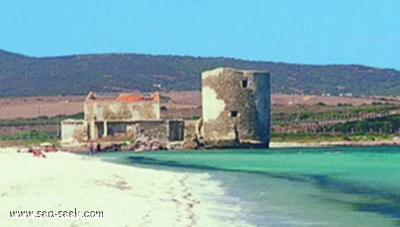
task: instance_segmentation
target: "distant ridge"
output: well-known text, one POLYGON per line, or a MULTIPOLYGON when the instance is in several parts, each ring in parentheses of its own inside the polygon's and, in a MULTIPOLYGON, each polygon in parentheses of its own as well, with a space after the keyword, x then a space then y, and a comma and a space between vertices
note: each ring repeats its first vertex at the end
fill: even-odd
POLYGON ((5 51, 0 49, 0 61, 9 60, 17 60, 19 59, 26 58, 26 56, 19 54, 17 54, 5 51))
POLYGON ((137 90, 142 91, 154 91, 160 84, 162 89, 173 90, 200 90, 200 73, 205 70, 221 67, 229 67, 241 69, 250 69, 265 70, 271 72, 271 88, 274 93, 330 94, 351 93, 355 95, 398 95, 400 91, 400 71, 389 69, 382 69, 358 65, 306 65, 257 61, 249 61, 231 58, 213 57, 197 57, 183 56, 128 54, 103 54, 77 55, 57 57, 35 58, 0 50, 0 96, 76 95, 83 95, 90 91, 112 92, 131 91, 137 90))

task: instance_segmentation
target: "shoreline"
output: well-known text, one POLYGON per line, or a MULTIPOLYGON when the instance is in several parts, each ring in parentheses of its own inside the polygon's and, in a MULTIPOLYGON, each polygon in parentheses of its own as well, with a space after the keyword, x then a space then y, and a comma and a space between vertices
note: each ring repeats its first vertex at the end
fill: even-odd
MULTIPOLYGON (((187 227, 202 226, 222 226, 226 221, 215 218, 215 210, 219 210, 221 206, 215 199, 224 195, 223 189, 205 173, 180 173, 134 167, 106 162, 96 157, 81 156, 65 152, 47 153, 46 158, 38 158, 29 153, 17 153, 17 148, 0 148, 0 180, 1 184, 0 191, 0 218, 4 226, 139 226, 183 226, 187 227), (10 217, 10 211, 70 211, 76 209, 80 211, 101 211, 105 214, 103 219, 76 218, 72 219, 60 218, 33 218, 15 219, 10 217)), ((243 227, 243 223, 236 223, 243 227)))
POLYGON ((349 147, 354 146, 352 147, 361 146, 400 146, 400 140, 396 139, 397 140, 393 140, 371 141, 348 141, 326 142, 307 142, 303 143, 297 142, 270 142, 269 147, 270 148, 294 148, 299 147, 303 148, 332 147, 349 147))
MULTIPOLYGON (((370 141, 342 141, 328 142, 324 141, 318 142, 289 142, 291 141, 285 142, 270 142, 268 148, 254 148, 257 149, 261 149, 282 148, 298 148, 296 147, 302 148, 335 147, 355 147, 359 146, 361 147, 372 146, 370 147, 377 146, 400 146, 400 139, 394 139, 392 140, 370 141)), ((84 146, 79 146, 75 147, 66 147, 60 149, 70 153, 83 153, 88 152, 84 146)), ((183 150, 168 150, 172 152, 177 151, 197 151, 202 152, 200 151, 215 150, 213 149, 187 150, 181 149, 183 150)), ((121 150, 120 152, 133 152, 137 153, 146 152, 156 152, 159 150, 149 151, 135 151, 121 150)), ((100 153, 107 153, 113 151, 104 151, 100 153)), ((215 149, 218 150, 225 150, 223 149, 215 149)), ((228 147, 227 149, 231 150, 228 147)))

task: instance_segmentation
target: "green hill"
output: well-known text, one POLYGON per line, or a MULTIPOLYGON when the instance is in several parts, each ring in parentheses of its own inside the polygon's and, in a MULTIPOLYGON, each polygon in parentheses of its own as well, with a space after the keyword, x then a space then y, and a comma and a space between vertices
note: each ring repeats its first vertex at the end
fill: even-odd
POLYGON ((266 70, 271 72, 271 87, 273 93, 292 93, 317 94, 328 93, 332 94, 349 93, 356 95, 398 95, 400 90, 400 72, 392 69, 381 69, 357 65, 305 65, 256 61, 250 61, 228 58, 210 58, 183 56, 163 56, 131 54, 100 54, 42 58, 29 57, 0 50, 0 96, 70 95, 83 95, 90 91, 111 92, 131 91, 135 90, 146 91, 153 91, 155 84, 159 84, 167 90, 200 90, 200 73, 205 70, 221 67, 231 67, 241 69, 251 69, 266 70))

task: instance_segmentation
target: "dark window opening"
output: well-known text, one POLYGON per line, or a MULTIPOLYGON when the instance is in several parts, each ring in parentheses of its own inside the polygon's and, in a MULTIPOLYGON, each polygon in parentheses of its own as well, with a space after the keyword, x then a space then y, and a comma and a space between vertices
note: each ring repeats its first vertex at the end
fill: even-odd
POLYGON ((182 141, 184 138, 184 123, 180 121, 170 121, 169 124, 169 134, 168 139, 171 141, 182 141))
POLYGON ((241 84, 243 88, 247 88, 248 84, 248 81, 247 80, 243 80, 242 79, 241 84))
POLYGON ((238 111, 231 111, 230 113, 230 117, 237 117, 238 115, 238 111))

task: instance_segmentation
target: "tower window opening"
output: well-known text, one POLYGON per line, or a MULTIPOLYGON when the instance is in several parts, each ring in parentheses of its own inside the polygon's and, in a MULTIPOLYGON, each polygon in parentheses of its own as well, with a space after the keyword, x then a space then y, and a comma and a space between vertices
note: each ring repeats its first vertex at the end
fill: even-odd
POLYGON ((241 83, 242 88, 247 88, 248 86, 248 80, 242 80, 241 83))
POLYGON ((238 115, 238 111, 231 111, 230 113, 230 117, 237 117, 238 115))

